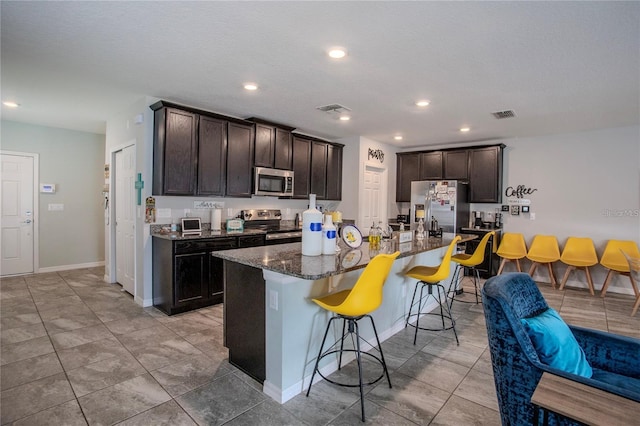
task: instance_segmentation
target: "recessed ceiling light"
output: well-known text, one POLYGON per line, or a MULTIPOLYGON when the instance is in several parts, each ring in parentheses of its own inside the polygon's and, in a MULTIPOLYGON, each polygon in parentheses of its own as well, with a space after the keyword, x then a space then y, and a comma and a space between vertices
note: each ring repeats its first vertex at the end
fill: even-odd
POLYGON ((468 127, 463 127, 459 129, 461 133, 462 132, 469 132, 470 130, 470 128, 468 127))
POLYGON ((338 59, 344 58, 347 54, 345 49, 341 48, 334 48, 330 50, 329 50, 328 54, 331 58, 338 59))
POLYGON ((395 135, 397 136, 394 136, 394 139, 399 141, 403 139, 403 136, 399 135, 395 135))
POLYGON ((427 100, 420 100, 415 102, 416 106, 420 107, 424 107, 428 106, 430 102, 427 100))
POLYGON ((254 83, 245 83, 243 87, 247 90, 252 91, 254 91, 258 89, 258 85, 254 83))
POLYGON ((11 101, 4 101, 3 104, 4 105, 11 108, 16 108, 20 105, 18 103, 11 101))
POLYGON ((343 115, 339 117, 339 120, 344 121, 348 121, 350 120, 350 116, 343 115))

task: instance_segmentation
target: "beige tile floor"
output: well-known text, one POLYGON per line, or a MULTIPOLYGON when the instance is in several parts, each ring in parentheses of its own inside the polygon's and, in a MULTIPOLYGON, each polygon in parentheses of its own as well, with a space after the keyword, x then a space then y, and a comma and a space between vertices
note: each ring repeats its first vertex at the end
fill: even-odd
MULTIPOLYGON (((220 425, 350 425, 359 424, 359 396, 356 390, 340 388, 321 382, 313 386, 310 398, 300 394, 283 405, 277 404, 262 393, 258 384, 228 363, 226 350, 222 344, 222 305, 169 317, 152 308, 140 308, 119 287, 102 282, 103 268, 96 268, 7 278, 0 281, 0 423, 20 425, 220 425)), ((481 305, 455 302, 454 309, 461 346, 456 346, 452 332, 420 332, 415 347, 411 328, 400 333, 382 343, 391 372, 392 390, 384 381, 366 389, 365 403, 368 423, 384 425, 498 425, 499 419, 481 305)), ((540 284, 544 295, 569 323, 640 337, 640 315, 630 318, 633 297, 609 293, 605 299, 590 296, 585 290, 566 289, 562 293, 540 284)), ((353 365, 348 365, 336 375, 354 374, 353 365)))

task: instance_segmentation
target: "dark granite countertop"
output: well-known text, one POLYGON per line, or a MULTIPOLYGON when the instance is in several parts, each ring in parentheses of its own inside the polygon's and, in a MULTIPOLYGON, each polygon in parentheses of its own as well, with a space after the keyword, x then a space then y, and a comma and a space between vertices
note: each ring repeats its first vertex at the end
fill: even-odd
MULTIPOLYGON (((217 238, 233 236, 254 235, 266 234, 266 230, 254 229, 249 229, 245 228, 243 232, 227 232, 224 228, 220 231, 211 231, 207 222, 203 226, 203 231, 198 235, 184 235, 180 232, 163 232, 160 226, 156 226, 152 228, 151 235, 153 237, 172 240, 188 240, 212 238, 217 238)), ((294 226, 293 221, 287 222, 285 222, 280 225, 279 232, 288 232, 301 230, 301 228, 294 226)))
MULTIPOLYGON (((228 250, 213 252, 213 256, 252 267, 264 269, 287 275, 309 280, 315 280, 355 270, 364 268, 374 256, 380 253, 392 253, 399 249, 401 253, 399 258, 406 257, 448 246, 453 238, 453 234, 445 234, 445 238, 426 238, 421 241, 415 241, 399 244, 396 240, 381 242, 381 250, 371 250, 368 243, 363 243, 359 248, 353 249, 340 242, 340 252, 335 255, 305 256, 301 255, 301 243, 295 243, 228 250)), ((463 242, 477 238, 477 235, 460 235, 463 242)))
POLYGON ((267 234, 264 230, 252 229, 246 229, 241 232, 227 232, 226 230, 216 231, 204 230, 198 235, 184 235, 180 232, 171 232, 167 233, 161 232, 155 232, 150 235, 153 237, 172 240, 191 240, 213 238, 231 237, 235 236, 267 234))

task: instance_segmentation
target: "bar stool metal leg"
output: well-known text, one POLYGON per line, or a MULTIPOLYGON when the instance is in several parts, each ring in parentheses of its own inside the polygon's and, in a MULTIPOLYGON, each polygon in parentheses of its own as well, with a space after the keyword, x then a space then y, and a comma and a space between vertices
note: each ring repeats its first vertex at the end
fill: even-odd
POLYGON ((364 386, 373 384, 386 377, 390 388, 392 388, 390 377, 377 331, 374 320, 370 315, 366 314, 358 317, 351 317, 339 315, 331 318, 328 323, 314 368, 309 386, 305 396, 309 396, 312 384, 316 373, 329 382, 337 385, 349 387, 358 387, 360 392, 361 406, 361 417, 363 422, 365 421, 364 404, 364 386), (358 370, 358 384, 341 383, 324 376, 318 369, 319 363, 323 357, 336 353, 339 352, 339 370, 341 365, 343 352, 355 352, 355 356, 358 370), (376 360, 381 364, 383 371, 380 376, 366 383, 362 372, 363 366, 363 362, 362 357, 366 355, 371 357, 376 360), (340 339, 340 349, 335 349, 338 344, 338 340, 326 350, 324 349, 329 330, 334 319, 343 319, 343 333, 340 339), (358 321, 367 316, 371 322, 377 347, 374 347, 360 335, 358 321), (353 342, 354 349, 344 349, 344 341, 348 334, 353 337, 355 333, 355 342, 353 342), (379 352, 380 356, 369 352, 363 352, 361 346, 361 340, 371 346, 379 352))

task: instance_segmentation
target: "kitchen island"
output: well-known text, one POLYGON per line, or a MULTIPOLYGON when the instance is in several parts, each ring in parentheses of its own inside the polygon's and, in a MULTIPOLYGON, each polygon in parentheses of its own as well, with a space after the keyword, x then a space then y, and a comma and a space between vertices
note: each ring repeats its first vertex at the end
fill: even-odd
MULTIPOLYGON (((263 384, 263 392, 282 404, 308 387, 315 360, 330 313, 320 308, 310 299, 353 287, 363 269, 376 254, 400 251, 385 284, 382 304, 373 314, 380 339, 384 341, 402 329, 408 310, 415 280, 404 276, 404 272, 415 265, 437 265, 455 235, 445 234, 444 238, 432 238, 400 244, 395 241, 382 243, 380 250, 370 250, 367 243, 355 249, 343 246, 337 255, 301 256, 301 244, 297 243, 214 252, 212 256, 224 259, 224 310, 225 344, 229 349, 229 361, 263 384)), ((337 369, 337 361, 328 359, 319 367, 325 376, 337 369)), ((368 340, 373 338, 373 330, 364 328, 361 335, 368 340)), ((476 238, 464 234, 462 242, 476 238)), ((335 338, 339 337, 341 330, 335 330, 335 338)))

